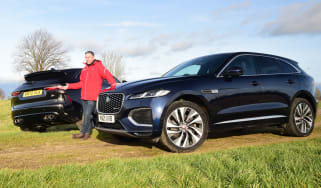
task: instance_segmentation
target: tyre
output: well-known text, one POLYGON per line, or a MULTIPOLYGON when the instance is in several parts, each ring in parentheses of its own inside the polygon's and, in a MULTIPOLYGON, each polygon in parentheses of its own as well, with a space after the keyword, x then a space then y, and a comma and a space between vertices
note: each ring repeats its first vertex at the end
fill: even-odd
POLYGON ((311 104, 309 101, 303 98, 296 98, 293 102, 291 108, 289 119, 289 122, 286 124, 285 129, 286 134, 293 136, 302 137, 310 135, 314 127, 315 113, 311 104))
POLYGON ((189 101, 177 101, 170 105, 164 117, 162 124, 163 125, 162 132, 160 139, 160 143, 164 146, 170 151, 175 152, 188 152, 192 151, 201 146, 207 137, 208 133, 208 115, 201 107, 194 103, 189 101))
POLYGON ((32 130, 28 127, 21 126, 20 129, 22 131, 30 131, 32 130))
POLYGON ((46 132, 46 130, 47 128, 43 126, 38 126, 36 127, 21 127, 19 128, 23 131, 41 132, 46 132))

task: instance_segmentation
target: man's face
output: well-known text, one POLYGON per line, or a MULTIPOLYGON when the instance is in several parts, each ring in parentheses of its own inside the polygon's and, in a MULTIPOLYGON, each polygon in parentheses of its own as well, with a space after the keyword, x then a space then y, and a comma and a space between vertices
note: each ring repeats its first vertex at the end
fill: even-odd
POLYGON ((86 53, 85 56, 86 62, 87 64, 91 64, 93 62, 94 58, 94 56, 92 54, 88 53, 86 53))

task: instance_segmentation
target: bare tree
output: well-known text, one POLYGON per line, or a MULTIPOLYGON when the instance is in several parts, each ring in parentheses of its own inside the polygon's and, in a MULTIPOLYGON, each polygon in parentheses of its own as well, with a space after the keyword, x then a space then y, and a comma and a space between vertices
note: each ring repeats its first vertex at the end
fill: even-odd
POLYGON ((15 56, 15 61, 14 63, 17 71, 25 71, 29 73, 33 72, 49 70, 51 68, 61 68, 67 66, 66 62, 70 60, 67 56, 67 51, 64 47, 62 42, 54 39, 52 35, 45 30, 40 30, 35 31, 29 35, 25 36, 17 47, 17 50, 15 56))
POLYGON ((106 51, 102 53, 102 61, 104 65, 114 76, 120 80, 124 79, 125 67, 124 61, 123 60, 123 56, 120 55, 112 51, 108 51, 107 53, 106 51))
POLYGON ((4 100, 5 98, 5 91, 4 93, 3 89, 0 88, 0 100, 4 100))

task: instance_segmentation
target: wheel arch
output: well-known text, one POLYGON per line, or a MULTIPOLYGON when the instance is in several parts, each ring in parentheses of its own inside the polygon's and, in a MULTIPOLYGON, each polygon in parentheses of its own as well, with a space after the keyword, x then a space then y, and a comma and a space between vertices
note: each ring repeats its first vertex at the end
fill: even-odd
POLYGON ((206 103, 203 98, 195 95, 189 94, 184 94, 184 95, 177 97, 173 102, 177 101, 182 100, 193 102, 200 106, 204 111, 207 115, 208 117, 209 115, 209 110, 206 104, 206 103))
MULTIPOLYGON (((207 115, 208 118, 208 122, 210 122, 210 116, 209 118, 210 112, 208 106, 206 105, 206 101, 203 97, 193 93, 183 93, 185 94, 178 95, 174 97, 171 101, 169 101, 165 108, 163 112, 167 112, 168 109, 171 104, 177 101, 183 100, 193 102, 200 106, 204 111, 207 115)), ((160 128, 161 130, 163 125, 162 123, 164 119, 166 113, 162 113, 160 120, 160 128)))
POLYGON ((314 113, 318 112, 317 111, 317 103, 312 95, 312 94, 307 91, 302 90, 298 92, 294 95, 294 96, 291 101, 291 105, 289 106, 293 107, 292 106, 293 101, 297 98, 303 98, 309 101, 312 106, 314 113))

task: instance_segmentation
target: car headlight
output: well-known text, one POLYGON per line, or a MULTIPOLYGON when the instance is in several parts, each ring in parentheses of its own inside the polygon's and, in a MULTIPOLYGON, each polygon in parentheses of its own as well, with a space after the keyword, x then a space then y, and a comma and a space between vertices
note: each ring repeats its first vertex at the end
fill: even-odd
POLYGON ((143 98, 158 97, 167 95, 167 94, 171 92, 168 90, 158 89, 160 90, 152 90, 137 94, 130 96, 129 99, 139 99, 143 98))

